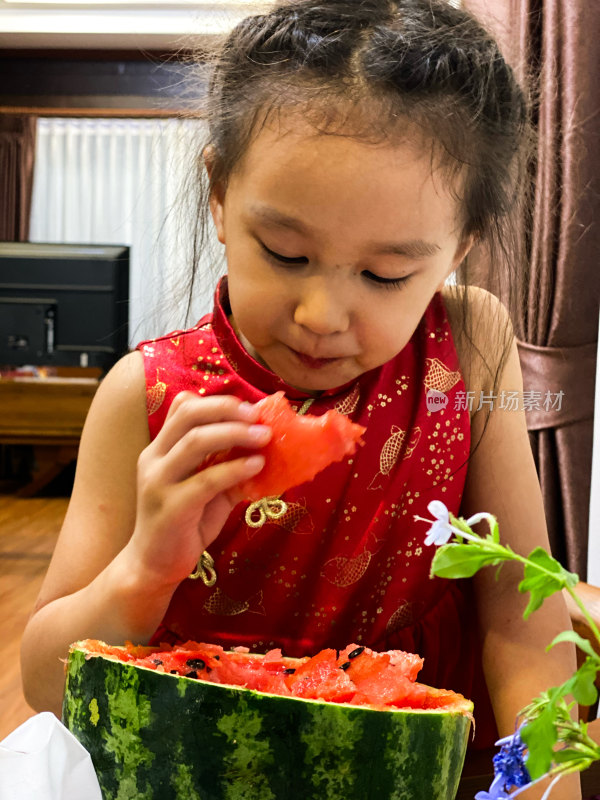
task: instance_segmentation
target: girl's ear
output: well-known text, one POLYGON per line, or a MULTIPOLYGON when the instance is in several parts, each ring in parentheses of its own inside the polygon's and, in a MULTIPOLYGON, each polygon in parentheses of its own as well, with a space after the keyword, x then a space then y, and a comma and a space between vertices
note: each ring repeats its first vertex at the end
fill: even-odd
POLYGON ((445 282, 451 273, 455 271, 460 264, 469 253, 476 241, 476 237, 474 234, 470 234, 463 238, 459 244, 456 251, 449 270, 443 282, 438 286, 437 291, 442 291, 445 285, 445 282))
POLYGON ((213 182, 213 177, 217 156, 214 146, 209 145, 202 151, 202 156, 205 168, 207 172, 210 184, 209 206, 219 241, 225 245, 224 220, 224 206, 225 190, 222 182, 213 182))

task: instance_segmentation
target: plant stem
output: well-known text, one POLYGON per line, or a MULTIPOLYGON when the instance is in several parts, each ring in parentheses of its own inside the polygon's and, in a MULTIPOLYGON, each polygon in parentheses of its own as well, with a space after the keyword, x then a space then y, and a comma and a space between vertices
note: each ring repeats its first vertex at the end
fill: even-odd
POLYGON ((570 586, 565 586, 568 592, 583 614, 593 633, 600 647, 600 632, 585 605, 576 592, 570 586))
POLYGON ((498 553, 498 557, 504 560, 512 560, 520 562, 526 566, 530 566, 556 580, 562 583, 569 592, 579 607, 582 611, 593 630, 600 645, 600 632, 594 623, 582 602, 565 581, 561 581, 557 573, 545 568, 537 563, 533 562, 528 558, 517 553, 510 548, 486 539, 472 531, 468 533, 450 524, 451 530, 457 535, 474 543, 484 545, 486 550, 498 553))

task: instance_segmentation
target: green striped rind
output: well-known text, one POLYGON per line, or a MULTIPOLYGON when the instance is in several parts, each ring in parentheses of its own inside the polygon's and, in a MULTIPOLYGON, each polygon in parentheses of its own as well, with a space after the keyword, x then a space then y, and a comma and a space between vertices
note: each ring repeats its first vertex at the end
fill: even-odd
MULTIPOLYGON (((63 714, 64 723, 91 753, 105 800, 318 800, 454 800, 462 768, 470 726, 469 716, 461 712, 381 710, 277 696, 161 673, 99 656, 87 657, 82 650, 73 649, 69 658, 63 714)), ((463 712, 473 710, 469 703, 463 712)))

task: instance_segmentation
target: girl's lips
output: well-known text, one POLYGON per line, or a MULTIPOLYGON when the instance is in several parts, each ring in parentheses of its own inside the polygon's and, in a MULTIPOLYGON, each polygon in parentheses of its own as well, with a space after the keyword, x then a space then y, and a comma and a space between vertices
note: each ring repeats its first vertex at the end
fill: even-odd
POLYGON ((339 358, 314 358, 306 354, 293 350, 292 351, 294 354, 302 364, 312 369, 319 369, 327 366, 339 360, 339 358))

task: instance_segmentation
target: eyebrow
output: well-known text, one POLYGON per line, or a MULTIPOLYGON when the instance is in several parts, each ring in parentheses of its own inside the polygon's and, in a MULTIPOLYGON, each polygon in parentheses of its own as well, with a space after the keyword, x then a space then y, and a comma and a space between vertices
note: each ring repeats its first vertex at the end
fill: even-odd
MULTIPOLYGON (((375 253, 382 255, 398 255, 418 259, 435 255, 441 249, 438 244, 419 239, 393 243, 374 243, 372 248, 375 253)), ((270 207, 260 206, 252 206, 249 210, 251 214, 267 225, 287 228, 304 235, 310 235, 310 228, 300 220, 270 207)))

